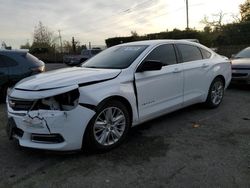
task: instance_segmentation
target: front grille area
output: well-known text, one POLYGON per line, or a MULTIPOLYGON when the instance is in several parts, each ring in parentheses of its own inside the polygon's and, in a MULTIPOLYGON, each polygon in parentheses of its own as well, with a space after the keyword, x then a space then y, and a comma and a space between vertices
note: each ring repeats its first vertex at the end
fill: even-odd
POLYGON ((245 77, 249 75, 246 73, 232 73, 232 77, 245 77))
POLYGON ((44 105, 41 100, 33 101, 26 101, 18 99, 10 98, 9 99, 9 106, 15 111, 22 111, 37 110, 41 109, 50 110, 50 107, 48 105, 44 105))
POLYGON ((27 111, 31 109, 34 103, 34 101, 25 101, 17 99, 11 98, 9 98, 9 104, 12 109, 16 111, 27 111))
POLYGON ((31 140, 34 142, 40 143, 53 144, 60 143, 64 142, 64 141, 63 137, 59 134, 32 134, 31 136, 31 140))

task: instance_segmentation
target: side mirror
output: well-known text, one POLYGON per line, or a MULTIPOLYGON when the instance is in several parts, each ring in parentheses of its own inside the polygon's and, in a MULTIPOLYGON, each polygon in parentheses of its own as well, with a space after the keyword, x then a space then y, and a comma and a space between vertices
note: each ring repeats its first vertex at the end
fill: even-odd
POLYGON ((154 60, 148 60, 144 62, 143 62, 138 68, 136 72, 152 71, 161 70, 163 65, 160 61, 154 60))
POLYGON ((235 58, 236 54, 232 54, 231 57, 233 60, 235 58))

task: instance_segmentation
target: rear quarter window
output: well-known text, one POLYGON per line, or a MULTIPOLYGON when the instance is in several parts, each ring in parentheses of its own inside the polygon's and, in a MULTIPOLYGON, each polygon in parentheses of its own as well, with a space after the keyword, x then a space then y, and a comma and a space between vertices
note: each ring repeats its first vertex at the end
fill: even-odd
POLYGON ((212 54, 208 51, 202 48, 200 48, 203 58, 204 59, 209 59, 210 58, 212 54))
POLYGON ((187 44, 177 44, 177 46, 181 54, 183 62, 187 62, 191 61, 202 60, 203 58, 201 52, 199 48, 195 46, 187 44))

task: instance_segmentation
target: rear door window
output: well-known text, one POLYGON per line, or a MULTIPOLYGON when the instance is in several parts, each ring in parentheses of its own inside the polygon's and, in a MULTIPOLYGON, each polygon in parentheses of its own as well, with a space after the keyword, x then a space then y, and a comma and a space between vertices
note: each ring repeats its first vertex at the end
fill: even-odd
POLYGON ((187 62, 191 61, 202 60, 203 58, 201 52, 199 48, 195 46, 186 44, 177 44, 177 46, 179 50, 181 53, 183 62, 187 62))

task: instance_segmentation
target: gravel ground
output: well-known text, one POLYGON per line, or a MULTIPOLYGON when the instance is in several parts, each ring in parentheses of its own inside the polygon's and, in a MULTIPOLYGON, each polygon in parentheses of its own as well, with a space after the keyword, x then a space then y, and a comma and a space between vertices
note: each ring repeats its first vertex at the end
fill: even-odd
POLYGON ((99 154, 77 153, 58 153, 20 148, 14 141, 9 141, 5 132, 5 126, 7 121, 5 104, 0 104, 0 187, 85 187, 190 187, 250 187, 250 87, 234 87, 228 88, 223 102, 218 109, 209 110, 200 105, 195 105, 161 117, 132 129, 125 143, 119 147, 107 153, 99 154))

